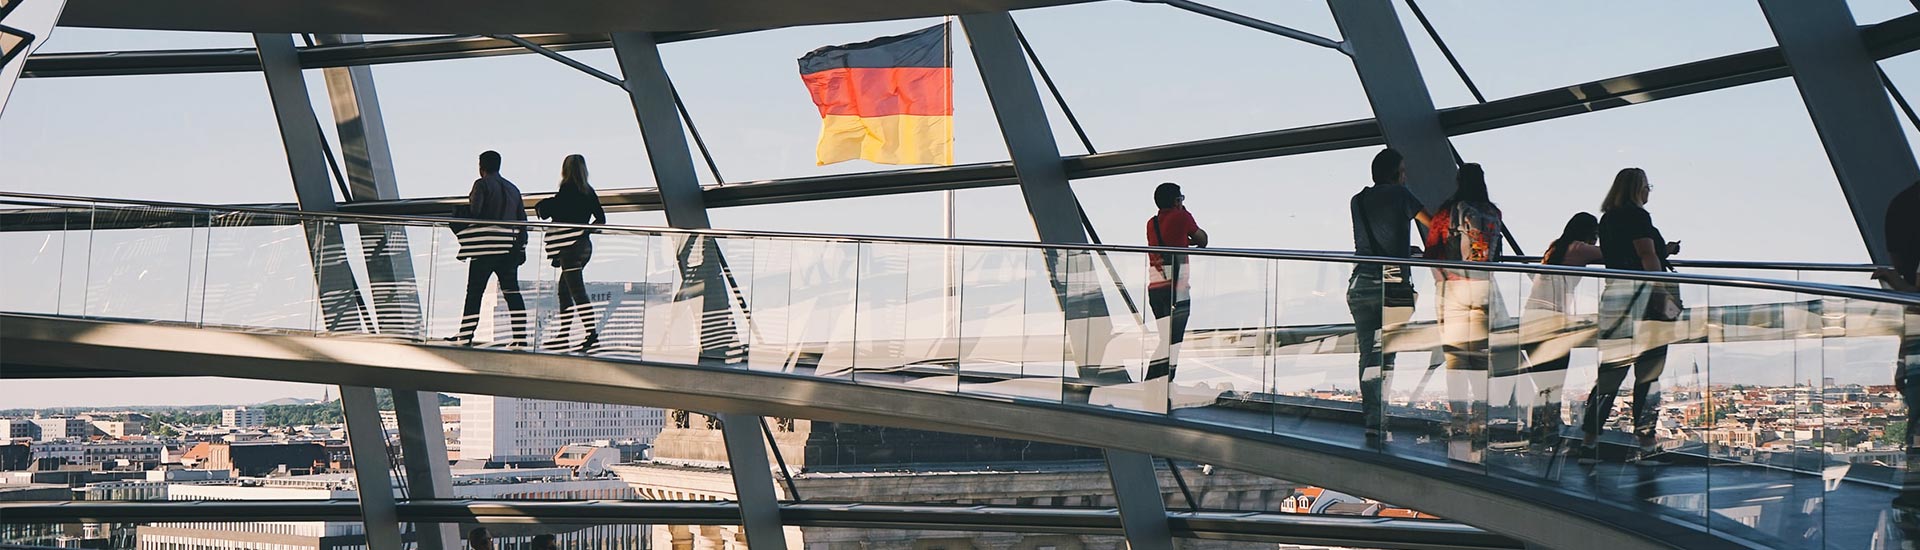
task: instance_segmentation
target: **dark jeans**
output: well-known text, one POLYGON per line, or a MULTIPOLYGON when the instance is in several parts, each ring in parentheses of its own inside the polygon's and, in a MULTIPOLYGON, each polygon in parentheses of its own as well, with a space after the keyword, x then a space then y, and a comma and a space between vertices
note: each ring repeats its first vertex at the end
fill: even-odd
POLYGON ((597 342, 597 315, 591 308, 591 301, 584 284, 583 272, 591 253, 562 252, 555 261, 560 270, 557 292, 561 315, 560 319, 578 319, 586 338, 581 347, 590 347, 597 342))
POLYGON ((1658 418, 1659 392, 1657 385, 1665 366, 1668 353, 1668 346, 1656 346, 1625 362, 1610 362, 1600 364, 1595 386, 1589 398, 1583 417, 1584 434, 1595 435, 1600 434, 1609 417, 1623 381, 1630 369, 1634 375, 1632 416, 1636 436, 1644 440, 1653 437, 1658 418))
POLYGON ((510 316, 515 343, 525 343, 527 328, 526 307, 522 297, 517 275, 518 267, 525 259, 524 254, 498 254, 474 257, 470 261, 461 326, 454 340, 469 344, 474 338, 480 321, 480 307, 489 278, 497 278, 503 296, 512 312, 510 316))
POLYGON ((1145 379, 1149 380, 1171 376, 1173 372, 1173 358, 1174 348, 1183 341, 1190 314, 1190 300, 1182 296, 1176 300, 1176 289, 1172 286, 1148 289, 1149 304, 1155 320, 1171 318, 1169 327, 1161 337, 1164 341, 1167 353, 1163 356, 1157 353, 1147 368, 1145 379))
POLYGON ((1668 330, 1660 330, 1663 324, 1656 322, 1642 323, 1652 287, 1646 283, 1628 280, 1608 280, 1603 283, 1598 319, 1599 327, 1597 338, 1600 355, 1596 384, 1589 397, 1583 416, 1583 431, 1590 441, 1601 433, 1608 420, 1622 383, 1630 368, 1634 376, 1632 414, 1635 434, 1643 444, 1653 439, 1659 412, 1659 379, 1663 372, 1668 354, 1668 330))
MULTIPOLYGON (((1364 426, 1378 429, 1384 427, 1384 384, 1394 365, 1396 354, 1384 352, 1381 343, 1386 313, 1381 275, 1378 266, 1357 266, 1350 279, 1347 301, 1354 322, 1357 350, 1359 354, 1358 366, 1364 426)), ((1393 308, 1399 310, 1408 310, 1411 308, 1393 308)))

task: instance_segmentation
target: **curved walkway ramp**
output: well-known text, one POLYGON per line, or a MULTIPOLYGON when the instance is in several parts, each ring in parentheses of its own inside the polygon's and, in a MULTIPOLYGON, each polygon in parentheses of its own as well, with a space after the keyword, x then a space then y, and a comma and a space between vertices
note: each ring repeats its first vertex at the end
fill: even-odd
POLYGON ((606 402, 883 425, 1055 442, 1184 459, 1366 495, 1550 548, 1868 548, 1902 541, 1911 518, 1893 512, 1904 448, 1873 440, 1891 431, 1889 370, 1920 327, 1902 314, 1920 300, 1866 289, 1751 279, 1407 260, 1422 296, 1414 307, 1389 306, 1374 287, 1348 288, 1351 273, 1376 269, 1380 260, 1329 254, 1158 249, 521 224, 469 227, 458 236, 440 219, 308 214, 194 206, 81 204, 17 200, 42 209, 0 217, 0 246, 10 252, 0 371, 7 378, 136 375, 216 376, 606 402), (1632 445, 1605 445, 1599 464, 1580 464, 1569 451, 1602 363, 1626 365, 1638 360, 1653 392, 1596 408, 1608 442, 1631 442, 1634 398, 1648 414, 1646 460, 1621 461, 1632 445), (466 257, 525 232, 531 258, 517 268, 528 306, 521 311, 491 291, 471 301, 481 313, 466 317, 466 257), (584 270, 585 301, 566 307, 546 252, 577 241, 589 231, 594 257, 584 270), (1380 438, 1364 433, 1361 360, 1381 360, 1385 426, 1380 438), (1653 308, 1656 293, 1677 293, 1683 303, 1653 308), (1158 266, 1178 266, 1177 283, 1154 277, 1158 266), (1356 345, 1379 329, 1379 351, 1356 345))

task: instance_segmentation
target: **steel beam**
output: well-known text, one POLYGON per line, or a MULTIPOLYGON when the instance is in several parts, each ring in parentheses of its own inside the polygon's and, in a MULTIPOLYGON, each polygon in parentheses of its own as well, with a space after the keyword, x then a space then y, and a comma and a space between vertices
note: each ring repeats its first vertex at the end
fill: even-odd
POLYGON ((1885 239, 1886 207, 1899 192, 1920 179, 1920 169, 1879 77, 1875 57, 1869 53, 1845 2, 1806 2, 1786 0, 1763 0, 1759 3, 1775 36, 1845 196, 1872 261, 1883 264, 1891 262, 1885 239))
POLYGON ((674 103, 672 87, 662 61, 654 34, 645 32, 612 33, 612 40, 625 85, 636 113, 655 180, 670 225, 683 228, 705 228, 710 226, 704 201, 683 127, 674 103))
POLYGON ((740 507, 740 521, 747 534, 749 545, 778 548, 786 548, 784 529, 766 446, 772 443, 766 439, 760 426, 763 418, 757 415, 721 413, 717 415, 720 420, 732 478, 740 507))
MULTIPOLYGON (((349 202, 401 199, 371 68, 365 65, 323 69, 341 148, 346 160, 349 202)), ((405 227, 389 225, 358 224, 373 301, 375 329, 383 334, 396 334, 415 339, 425 337, 421 305, 405 227)), ((441 499, 453 497, 448 458, 436 392, 393 390, 396 418, 410 498, 441 499)), ((457 523, 421 524, 416 536, 422 550, 456 550, 460 539, 457 523)), ((318 44, 356 44, 364 42, 359 35, 318 35, 318 44)))
POLYGON ((370 387, 341 384, 341 403, 347 427, 349 448, 354 462, 354 473, 364 529, 370 550, 402 550, 403 544, 395 501, 385 434, 381 424, 375 391, 370 387))
POLYGON ((1073 194, 1037 88, 1020 47, 1010 14, 997 12, 960 16, 1010 156, 1029 212, 1041 242, 1083 244, 1089 242, 1077 216, 1077 201, 1073 194))
MULTIPOLYGON (((285 150, 300 210, 337 211, 324 158, 321 130, 314 115, 291 35, 258 33, 253 36, 285 150)), ((341 385, 341 403, 348 426, 365 532, 370 550, 402 550, 402 539, 397 517, 385 441, 376 400, 370 387, 341 385)), ((329 331, 365 329, 365 310, 354 274, 345 261, 345 238, 339 225, 308 223, 306 234, 312 256, 324 325, 329 331)))
MULTIPOLYGON (((349 202, 400 199, 393 163, 371 69, 365 65, 323 69, 348 178, 349 202)), ((320 35, 315 38, 319 44, 350 44, 363 42, 359 35, 320 35)))
MULTIPOLYGON (((711 226, 673 90, 659 53, 656 35, 645 32, 623 32, 610 35, 624 83, 635 110, 668 222, 672 227, 703 229, 711 226)), ((699 362, 705 364, 733 364, 744 357, 738 327, 733 321, 725 263, 716 238, 698 236, 682 236, 675 239, 681 279, 674 301, 698 299, 702 302, 699 362)), ((719 414, 742 521, 750 545, 766 548, 784 548, 787 544, 765 446, 770 443, 763 434, 758 415, 719 414)))
MULTIPOLYGON (((406 476, 409 499, 432 500, 454 498, 448 455, 437 392, 393 389, 392 394, 406 476)), ((416 539, 421 550, 459 550, 461 537, 457 523, 416 524, 416 539)))
MULTIPOLYGON (((1042 243, 1087 244, 1088 236, 1047 116, 1010 14, 1003 11, 960 16, 1010 155, 1031 218, 1042 243)), ((1081 367, 1078 385, 1084 389, 1068 390, 1070 399, 1116 377, 1103 371, 1102 353, 1112 336, 1112 324, 1091 253, 1047 250, 1044 258, 1067 324, 1068 350, 1081 367)), ((1129 547, 1135 550, 1171 550, 1173 543, 1166 524, 1166 512, 1149 455, 1106 448, 1109 472, 1113 479, 1129 547)))
MULTIPOLYGON (((1430 208, 1436 207, 1453 192, 1456 167, 1448 137, 1424 82, 1405 32, 1390 0, 1329 0, 1329 5, 1352 56, 1355 68, 1387 144, 1405 156, 1408 186, 1430 208)), ((1364 181, 1363 173, 1356 171, 1356 181, 1364 181)))
POLYGON ((1158 484, 1158 479, 1151 456, 1142 453, 1107 450, 1105 456, 1109 476, 1119 504, 1119 512, 1130 550, 1164 549, 1171 550, 1172 540, 1161 490, 1158 484), (1152 506, 1142 504, 1150 502, 1159 504, 1152 506))
POLYGON ((332 211, 337 209, 323 152, 323 136, 313 113, 291 34, 254 34, 259 58, 292 176, 299 208, 303 210, 332 211))

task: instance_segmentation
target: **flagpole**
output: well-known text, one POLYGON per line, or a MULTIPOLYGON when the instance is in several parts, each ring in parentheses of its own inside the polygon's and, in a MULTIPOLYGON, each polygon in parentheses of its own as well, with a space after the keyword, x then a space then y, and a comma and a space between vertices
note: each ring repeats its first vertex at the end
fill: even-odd
MULTIPOLYGON (((954 256, 954 249, 947 245, 943 251, 943 281, 944 291, 942 325, 943 335, 953 338, 957 367, 958 355, 958 284, 961 279, 954 256)), ((955 239, 957 234, 956 190, 949 189, 942 192, 942 236, 946 239, 955 239)), ((946 32, 946 64, 949 69, 948 93, 950 98, 952 91, 951 75, 952 61, 952 25, 954 17, 948 14, 945 18, 946 32)))

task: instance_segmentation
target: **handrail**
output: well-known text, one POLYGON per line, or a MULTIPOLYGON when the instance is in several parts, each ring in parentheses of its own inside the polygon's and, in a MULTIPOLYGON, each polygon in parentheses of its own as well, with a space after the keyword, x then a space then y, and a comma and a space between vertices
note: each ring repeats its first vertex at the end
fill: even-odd
MULTIPOLYGON (((1676 267, 1688 267, 1708 269, 1750 269, 1830 272, 1854 272, 1869 273, 1883 266, 1871 264, 1847 263, 1797 262, 1685 259, 1670 258, 1667 262, 1676 267)), ((1539 256, 1512 255, 1499 257, 1497 261, 1504 263, 1539 263, 1543 258, 1539 256)))
MULTIPOLYGON (((1321 251, 1280 249, 1203 249, 1101 244, 1056 244, 1036 242, 920 237, 818 234, 753 230, 618 226, 526 221, 486 220, 465 220, 500 226, 585 229, 606 232, 685 235, 718 238, 792 239, 854 243, 912 244, 947 246, 969 246, 1146 254, 1177 252, 1192 256, 1225 257, 1380 265, 1401 265, 1531 274, 1586 276, 1643 281, 1727 286, 1776 291, 1805 293, 1915 306, 1920 306, 1920 295, 1860 287, 1770 279, 1535 264, 1515 264, 1369 256, 1321 251)), ((151 200, 86 197, 0 191, 0 198, 79 203, 156 207, 371 223, 430 225, 437 227, 461 218, 290 210, 184 203, 151 200)), ((19 203, 58 208, 71 208, 79 205, 35 203, 19 203)))

